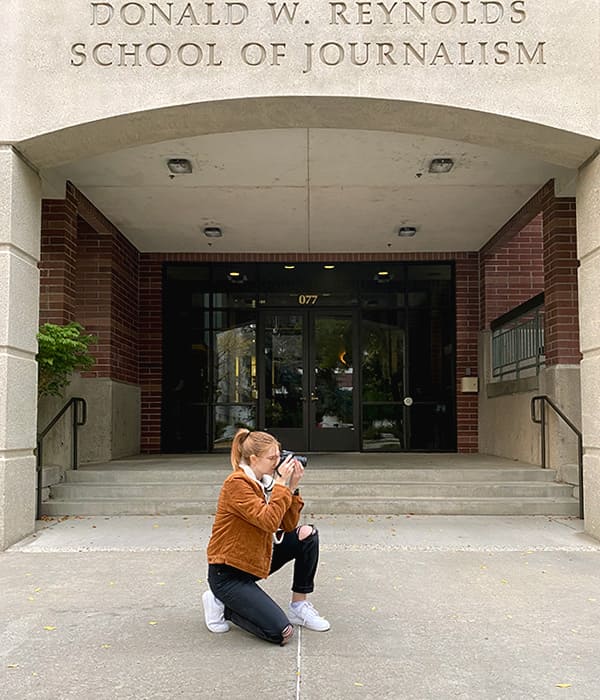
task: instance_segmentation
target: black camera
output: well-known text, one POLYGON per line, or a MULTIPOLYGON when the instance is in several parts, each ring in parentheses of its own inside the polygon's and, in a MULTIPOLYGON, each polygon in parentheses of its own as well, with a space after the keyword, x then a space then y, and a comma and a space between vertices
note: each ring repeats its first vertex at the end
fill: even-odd
POLYGON ((290 456, 292 456, 305 468, 307 464, 307 456, 298 455, 291 451, 286 450, 282 450, 279 462, 276 469, 278 473, 279 468, 284 461, 290 456))

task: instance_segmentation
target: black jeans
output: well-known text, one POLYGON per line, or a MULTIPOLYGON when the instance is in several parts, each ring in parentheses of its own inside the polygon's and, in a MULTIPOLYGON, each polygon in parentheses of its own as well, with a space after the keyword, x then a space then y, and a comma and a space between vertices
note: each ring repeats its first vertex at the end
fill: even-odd
MULTIPOLYGON (((225 618, 254 635, 273 643, 281 643, 283 639, 282 631, 290 624, 286 614, 257 583, 257 577, 239 569, 222 564, 210 564, 208 570, 208 583, 213 593, 225 606, 225 618)), ((292 532, 284 534, 282 542, 274 545, 270 573, 275 572, 288 562, 294 559, 294 569, 292 591, 299 593, 309 593, 313 591, 319 553, 318 531, 313 526, 313 533, 303 540, 298 537, 298 528, 292 532)))

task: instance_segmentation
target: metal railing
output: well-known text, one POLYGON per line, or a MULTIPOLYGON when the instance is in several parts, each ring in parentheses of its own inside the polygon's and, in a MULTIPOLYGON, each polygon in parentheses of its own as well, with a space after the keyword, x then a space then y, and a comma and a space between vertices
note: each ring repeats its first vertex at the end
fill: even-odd
POLYGON ((578 470, 579 492, 579 515, 580 519, 584 519, 584 495, 583 472, 583 444, 582 433, 574 424, 550 398, 546 395, 536 395, 531 400, 531 418, 533 422, 541 425, 541 466, 546 469, 546 441, 547 437, 546 404, 548 404, 555 412, 577 436, 578 446, 578 470), (540 414, 538 419, 537 415, 536 408, 539 403, 540 407, 540 414))
POLYGON ((503 378, 510 374, 517 380, 524 371, 534 369, 536 375, 545 363, 544 346, 544 307, 540 307, 516 319, 508 326, 504 326, 494 331, 492 335, 492 373, 493 377, 503 378))
POLYGON ((37 480, 37 496, 36 519, 39 519, 41 513, 42 495, 43 440, 46 436, 66 412, 72 408, 72 421, 71 426, 72 430, 71 449, 71 468, 75 470, 78 468, 78 428, 84 425, 87 420, 87 405, 85 399, 78 397, 72 397, 62 408, 50 422, 43 431, 38 434, 37 441, 36 458, 37 480))

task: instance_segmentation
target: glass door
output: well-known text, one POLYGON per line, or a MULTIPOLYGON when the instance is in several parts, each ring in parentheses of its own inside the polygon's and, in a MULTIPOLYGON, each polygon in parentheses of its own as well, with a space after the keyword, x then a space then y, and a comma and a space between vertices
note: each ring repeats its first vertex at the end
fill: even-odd
POLYGON ((264 426, 275 435, 286 448, 297 451, 348 451, 358 449, 355 379, 353 360, 357 351, 352 312, 272 310, 263 312, 260 333, 264 343, 263 354, 262 384, 259 393, 263 398, 264 426))
POLYGON ((354 361, 357 354, 356 340, 354 330, 356 326, 352 314, 348 312, 335 313, 314 311, 309 313, 311 325, 310 370, 309 449, 315 451, 350 451, 358 449, 358 432, 355 428, 357 424, 354 361))

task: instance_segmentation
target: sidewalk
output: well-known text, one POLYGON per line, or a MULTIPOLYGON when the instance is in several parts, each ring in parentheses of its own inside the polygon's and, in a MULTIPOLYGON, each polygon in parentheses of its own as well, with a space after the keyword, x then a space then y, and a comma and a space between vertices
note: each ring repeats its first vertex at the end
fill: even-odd
MULTIPOLYGON (((293 642, 284 648, 268 645, 235 628, 226 635, 213 635, 204 628, 200 596, 206 586, 205 548, 212 518, 204 516, 143 517, 79 517, 41 523, 42 529, 0 556, 0 695, 10 700, 55 698, 118 699, 195 699, 334 700, 383 698, 404 699, 545 699, 596 700, 600 695, 600 543, 583 534, 580 520, 543 517, 377 516, 333 516, 314 519, 321 533, 321 561, 313 603, 333 624, 329 633, 298 630, 293 642)), ((283 606, 287 602, 291 570, 287 567, 264 585, 283 606)))

